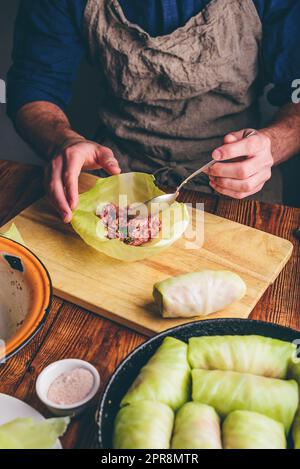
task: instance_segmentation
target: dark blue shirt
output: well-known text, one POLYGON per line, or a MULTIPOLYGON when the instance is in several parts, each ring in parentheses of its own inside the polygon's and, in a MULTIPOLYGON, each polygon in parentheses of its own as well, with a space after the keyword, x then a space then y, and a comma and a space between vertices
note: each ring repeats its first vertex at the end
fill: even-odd
MULTIPOLYGON (((18 110, 26 103, 34 101, 50 101, 65 110, 71 98, 72 84, 76 77, 77 71, 87 49, 83 31, 83 18, 87 0, 22 0, 16 23, 13 56, 13 65, 8 76, 8 113, 14 119, 18 110)), ((252 0, 263 23, 263 39, 262 52, 264 81, 275 85, 268 98, 272 104, 280 106, 290 100, 292 80, 300 78, 300 0, 252 0)), ((136 23, 153 36, 167 34, 186 23, 192 16, 198 14, 211 0, 119 0, 126 16, 131 22, 136 23)))

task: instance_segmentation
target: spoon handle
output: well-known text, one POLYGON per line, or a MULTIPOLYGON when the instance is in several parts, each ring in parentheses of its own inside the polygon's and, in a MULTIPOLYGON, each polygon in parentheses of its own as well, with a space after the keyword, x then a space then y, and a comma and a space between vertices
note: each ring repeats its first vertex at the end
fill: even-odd
POLYGON ((176 193, 179 193, 183 186, 189 182, 192 179, 201 173, 208 169, 216 163, 216 162, 217 161, 213 160, 211 161, 193 173, 181 183, 179 187, 177 188, 176 193))

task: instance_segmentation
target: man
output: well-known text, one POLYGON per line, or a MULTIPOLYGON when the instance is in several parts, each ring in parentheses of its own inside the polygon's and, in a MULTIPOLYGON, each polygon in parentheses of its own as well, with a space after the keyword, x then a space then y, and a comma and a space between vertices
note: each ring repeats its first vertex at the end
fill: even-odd
POLYGON ((121 171, 141 171, 154 173, 158 183, 173 186, 213 157, 217 162, 205 176, 197 178, 190 187, 197 190, 218 193, 239 199, 254 195, 261 200, 280 202, 282 189, 277 165, 300 152, 300 106, 291 102, 293 80, 300 77, 299 40, 300 0, 39 0, 23 0, 17 18, 13 58, 14 62, 9 74, 8 87, 8 110, 20 134, 49 162, 46 178, 49 195, 65 222, 69 222, 78 201, 78 177, 82 169, 103 169, 109 174, 117 174, 121 171), (71 129, 65 110, 71 96, 71 86, 85 51, 101 73, 103 96, 99 112, 100 128, 95 142, 89 141, 71 129), (259 128, 258 98, 264 85, 270 82, 275 85, 269 95, 270 102, 280 107, 274 121, 248 139, 243 139, 244 129, 259 128))

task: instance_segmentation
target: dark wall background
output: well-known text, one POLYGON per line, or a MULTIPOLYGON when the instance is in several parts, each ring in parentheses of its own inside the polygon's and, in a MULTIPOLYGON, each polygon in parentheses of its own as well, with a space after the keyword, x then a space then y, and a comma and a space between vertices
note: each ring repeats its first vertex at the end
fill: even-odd
MULTIPOLYGON (((100 88, 97 73, 91 68, 87 62, 84 62, 80 69, 77 81, 74 85, 74 96, 69 109, 69 115, 74 128, 89 138, 93 137, 97 124, 97 102, 100 97, 100 88)), ((5 104, 0 104, 0 159, 19 161, 36 164, 44 164, 17 135, 10 121, 6 115, 6 108, 5 104)), ((20 0, 1 0, 1 4, 2 8, 0 16, 0 79, 6 79, 6 74, 11 62, 11 54, 14 22, 20 0)))
MULTIPOLYGON (((21 140, 17 137, 11 124, 6 116, 5 104, 0 104, 0 159, 18 160, 35 163, 39 163, 39 161, 36 157, 21 140)), ((6 73, 10 63, 10 58, 13 28, 13 23, 19 1, 13 0, 1 0, 2 8, 0 16, 0 79, 6 79, 6 73)))
MULTIPOLYGON (((74 90, 73 99, 69 109, 69 114, 73 127, 88 138, 92 138, 94 134, 97 124, 97 103, 100 98, 100 91, 99 80, 96 72, 85 61, 80 69, 77 81, 74 85, 74 90)), ((0 103, 0 159, 10 160, 36 164, 44 164, 17 135, 10 121, 6 116, 6 105, 0 103)), ((7 71, 11 62, 11 54, 14 22, 20 0, 1 0, 0 29, 0 79, 5 79, 7 71)), ((299 176, 300 168, 299 158, 291 160, 284 168, 283 167, 286 181, 285 185, 286 189, 285 200, 287 204, 300 206, 299 176)), ((261 102, 264 123, 274 114, 275 108, 271 107, 264 98, 261 102)))

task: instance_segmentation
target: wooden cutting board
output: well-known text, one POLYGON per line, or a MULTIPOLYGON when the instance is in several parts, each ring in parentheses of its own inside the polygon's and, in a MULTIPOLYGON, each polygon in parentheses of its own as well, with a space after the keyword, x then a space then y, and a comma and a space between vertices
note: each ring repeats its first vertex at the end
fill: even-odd
MULTIPOLYGON (((26 244, 42 261, 50 272, 55 294, 82 307, 148 335, 154 334, 179 324, 185 323, 192 320, 166 320, 159 317, 152 300, 152 292, 153 284, 168 277, 203 269, 227 269, 238 273, 245 281, 248 289, 247 294, 241 301, 210 317, 226 317, 247 318, 269 285, 273 283, 291 256, 293 245, 288 241, 208 213, 204 213, 204 243, 201 249, 187 249, 185 240, 181 239, 165 252, 146 260, 133 263, 126 263, 112 259, 94 250, 85 244, 70 226, 64 225, 50 206, 46 199, 41 199, 17 216, 14 220, 26 244)), ((80 180, 80 192, 85 191, 94 185, 96 177, 84 173, 80 180)), ((11 224, 10 222, 0 230, 4 232, 11 224)))

